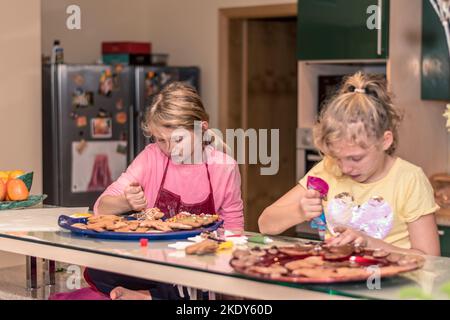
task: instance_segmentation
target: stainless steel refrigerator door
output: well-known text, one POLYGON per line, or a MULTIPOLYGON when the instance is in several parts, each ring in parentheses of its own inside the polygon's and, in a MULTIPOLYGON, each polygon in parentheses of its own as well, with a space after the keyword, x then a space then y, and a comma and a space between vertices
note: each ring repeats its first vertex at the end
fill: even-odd
POLYGON ((44 203, 53 204, 59 204, 61 199, 60 188, 60 182, 58 178, 60 175, 59 169, 60 157, 59 130, 59 112, 57 100, 58 84, 55 65, 43 65, 42 72, 42 111, 43 119, 42 126, 43 148, 43 192, 49 196, 44 203))
POLYGON ((151 104, 154 96, 162 90, 168 84, 175 81, 184 81, 195 87, 198 92, 200 92, 200 71, 198 67, 141 67, 135 67, 135 103, 136 107, 135 138, 135 153, 136 155, 144 149, 146 145, 152 142, 151 139, 145 136, 141 128, 142 121, 144 120, 145 111, 151 104))
MULTIPOLYGON (((99 93, 100 76, 108 69, 114 69, 110 66, 84 65, 58 65, 55 77, 56 89, 57 118, 55 117, 58 146, 56 150, 58 159, 57 170, 52 171, 57 174, 59 199, 57 205, 68 206, 92 206, 103 190, 74 192, 73 175, 72 169, 74 162, 73 144, 79 142, 83 139, 88 143, 111 142, 122 140, 129 149, 129 138, 132 133, 129 126, 134 123, 129 109, 133 104, 131 70, 125 66, 115 79, 118 84, 108 97, 99 93), (95 138, 91 119, 102 117, 111 120, 104 123, 111 123, 111 129, 108 134, 100 139, 98 134, 95 138), (93 103, 86 107, 74 107, 74 93, 80 89, 93 97, 93 103), (117 123, 116 117, 119 112, 126 113, 128 122, 121 124, 117 123), (86 117, 87 123, 84 127, 77 126, 76 117, 86 117), (122 100, 121 109, 118 108, 118 100, 122 100), (76 81, 77 78, 84 81, 76 81)), ((129 161, 131 155, 125 150, 129 161)))

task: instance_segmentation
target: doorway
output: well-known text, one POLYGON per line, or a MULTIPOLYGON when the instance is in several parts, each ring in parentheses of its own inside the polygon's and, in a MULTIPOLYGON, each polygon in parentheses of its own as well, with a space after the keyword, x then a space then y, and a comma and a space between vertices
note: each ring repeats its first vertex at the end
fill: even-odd
MULTIPOLYGON (((261 175, 261 169, 266 165, 248 163, 248 142, 246 146, 247 155, 245 164, 240 164, 242 180, 242 195, 244 203, 245 229, 249 231, 258 231, 258 218, 264 208, 274 202, 295 185, 296 181, 296 139, 297 117, 297 61, 296 54, 297 6, 293 4, 226 9, 220 10, 220 128, 224 133, 226 129, 265 129, 270 130, 279 129, 279 171, 273 175, 261 175)), ((294 230, 289 230, 285 235, 294 235, 294 230)), ((276 150, 270 144, 267 151, 276 150)), ((269 155, 274 159, 275 155, 269 155)))

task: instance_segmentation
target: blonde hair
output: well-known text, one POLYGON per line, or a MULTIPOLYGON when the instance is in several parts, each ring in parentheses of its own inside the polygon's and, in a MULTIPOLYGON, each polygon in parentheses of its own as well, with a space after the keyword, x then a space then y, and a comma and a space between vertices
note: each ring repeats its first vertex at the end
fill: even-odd
MULTIPOLYGON (((142 124, 142 129, 146 136, 152 136, 156 127, 163 127, 171 129, 177 129, 181 128, 189 130, 194 130, 195 121, 209 121, 209 116, 205 109, 200 96, 194 88, 186 83, 182 82, 172 82, 154 96, 152 103, 146 110, 142 124)), ((205 143, 210 144, 219 150, 227 149, 225 143, 212 130, 208 129, 204 134, 211 139, 205 143)))
POLYGON ((364 148, 368 148, 367 139, 381 139, 386 131, 391 131, 393 135, 393 143, 385 153, 392 155, 396 150, 398 143, 398 127, 402 119, 402 114, 394 106, 392 102, 392 95, 388 92, 385 78, 381 75, 367 74, 360 72, 346 78, 337 94, 328 101, 326 103, 313 130, 314 142, 318 149, 325 155, 330 155, 330 145, 342 139, 346 139, 364 148))

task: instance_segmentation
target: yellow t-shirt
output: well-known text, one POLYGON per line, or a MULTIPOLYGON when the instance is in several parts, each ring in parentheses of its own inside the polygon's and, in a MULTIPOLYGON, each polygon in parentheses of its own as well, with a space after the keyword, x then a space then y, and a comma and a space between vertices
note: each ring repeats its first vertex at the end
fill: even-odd
POLYGON ((386 176, 376 182, 370 183, 359 183, 346 176, 341 176, 331 173, 331 170, 324 164, 326 160, 322 161, 309 171, 306 176, 298 182, 306 189, 308 176, 313 176, 321 178, 327 182, 329 186, 329 192, 327 197, 327 201, 324 201, 324 208, 326 217, 328 209, 327 205, 330 200, 340 193, 346 192, 353 196, 355 204, 362 205, 374 196, 380 196, 390 205, 393 215, 393 222, 391 230, 383 240, 393 245, 407 249, 411 248, 407 224, 415 221, 425 215, 432 214, 440 208, 435 202, 433 189, 422 169, 398 157, 386 176))

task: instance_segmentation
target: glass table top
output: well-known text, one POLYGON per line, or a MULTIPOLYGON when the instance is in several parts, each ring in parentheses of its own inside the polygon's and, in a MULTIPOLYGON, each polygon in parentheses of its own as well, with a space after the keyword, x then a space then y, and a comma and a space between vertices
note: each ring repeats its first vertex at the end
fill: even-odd
MULTIPOLYGON (((42 208, 16 211, 0 212, 0 237, 9 238, 43 244, 51 246, 73 249, 111 256, 172 266, 184 269, 203 271, 234 277, 247 278, 235 272, 229 264, 232 254, 232 250, 225 250, 213 255, 198 256, 186 255, 183 250, 177 250, 167 246, 178 241, 155 241, 149 240, 147 247, 141 247, 139 241, 123 241, 107 240, 74 235, 69 231, 59 228, 56 221, 61 214, 71 214, 64 208, 42 208)), ((426 257, 426 263, 422 269, 394 277, 381 280, 379 290, 375 285, 371 290, 365 281, 349 283, 320 285, 282 283, 273 282, 278 285, 304 289, 347 297, 375 299, 427 298, 442 299, 448 299, 449 296, 442 287, 447 283, 447 291, 450 286, 450 259, 441 257, 426 257)), ((284 237, 270 237, 275 241, 269 245, 281 245, 292 244, 304 241, 304 239, 284 237)), ((256 234, 247 232, 246 235, 251 236, 256 234)), ((257 244, 247 244, 252 247, 257 244)))

